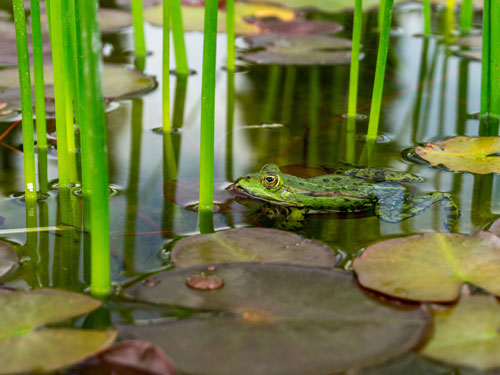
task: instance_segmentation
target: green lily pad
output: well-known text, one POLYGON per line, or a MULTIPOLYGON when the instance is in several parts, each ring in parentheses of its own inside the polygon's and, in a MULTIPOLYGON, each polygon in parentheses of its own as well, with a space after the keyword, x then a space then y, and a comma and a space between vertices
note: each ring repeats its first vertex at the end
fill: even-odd
POLYGON ((263 34, 245 37, 251 48, 264 48, 260 51, 250 51, 243 54, 242 58, 247 61, 254 63, 261 64, 295 65, 323 65, 346 64, 350 63, 351 59, 351 41, 347 39, 318 34, 300 35, 263 34))
POLYGON ((299 264, 322 267, 333 267, 336 262, 336 256, 330 247, 318 241, 310 240, 289 232, 263 228, 239 228, 235 229, 224 230, 211 234, 203 234, 187 237, 178 242, 173 248, 171 258, 172 264, 178 267, 186 267, 204 264, 239 262, 265 262, 299 264))
MULTIPOLYGON (((312 8, 331 13, 338 12, 343 12, 354 8, 354 0, 273 0, 272 3, 280 4, 286 7, 293 8, 312 8)), ((366 10, 373 8, 379 7, 379 0, 363 0, 363 9, 366 10)), ((396 4, 408 2, 410 0, 395 0, 394 3, 396 4)), ((258 2, 263 0, 249 0, 250 3, 258 2)))
MULTIPOLYGON (((285 20, 291 20, 295 18, 294 11, 278 6, 260 3, 250 4, 239 2, 235 2, 235 33, 239 35, 244 35, 257 33, 261 31, 257 26, 245 20, 248 17, 273 17, 285 20)), ((197 31, 202 32, 204 25, 204 7, 194 6, 182 6, 182 10, 184 29, 187 32, 197 31)), ((144 19, 148 22, 156 26, 163 26, 162 4, 144 9, 144 19)), ((219 9, 218 18, 218 33, 224 33, 226 26, 226 12, 219 9)))
POLYGON ((500 304, 494 297, 477 295, 461 299, 456 306, 444 310, 438 309, 433 312, 434 320, 434 333, 432 338, 420 352, 430 358, 451 364, 467 366, 481 370, 486 370, 500 367, 500 304))
MULTIPOLYGON (((109 99, 126 97, 144 93, 156 87, 156 82, 153 76, 144 75, 140 72, 121 65, 107 64, 103 64, 103 86, 104 96, 109 99)), ((17 67, 0 70, 0 92, 19 87, 17 67)), ((53 70, 51 65, 44 66, 44 77, 47 93, 53 93, 52 87, 53 85, 53 70)))
POLYGON ((358 288, 351 273, 343 271, 290 265, 233 263, 209 267, 184 268, 156 274, 156 286, 138 284, 125 292, 127 296, 150 303, 177 305, 197 309, 224 311, 162 324, 119 326, 120 337, 130 339, 146 339, 162 347, 174 361, 179 372, 193 374, 327 374, 341 372, 350 368, 363 366, 396 356, 417 344, 426 330, 428 316, 423 309, 413 306, 387 304, 368 296, 358 288), (186 279, 201 273, 210 274, 224 280, 224 286, 215 290, 197 290, 186 286, 186 279))
POLYGON ((353 266, 359 281, 363 286, 392 296, 411 300, 444 302, 455 300, 459 295, 462 284, 468 282, 500 296, 500 238, 488 232, 478 232, 472 235, 445 233, 426 233, 379 242, 368 247, 361 257, 355 260, 353 266))
POLYGON ((500 137, 479 137, 457 136, 446 140, 432 143, 428 143, 425 147, 417 147, 415 151, 417 155, 434 166, 443 166, 454 171, 464 171, 479 174, 500 173, 500 137))
POLYGON ((4 290, 0 290, 0 343, 0 374, 6 374, 42 372, 52 371, 78 362, 106 347, 112 343, 116 335, 115 331, 98 331, 86 330, 41 328, 41 326, 86 313, 98 307, 100 302, 84 295, 62 291, 45 289, 26 292, 15 292, 4 290))
POLYGON ((17 253, 8 243, 4 242, 0 242, 0 277, 8 273, 12 268, 18 264, 19 260, 17 253))

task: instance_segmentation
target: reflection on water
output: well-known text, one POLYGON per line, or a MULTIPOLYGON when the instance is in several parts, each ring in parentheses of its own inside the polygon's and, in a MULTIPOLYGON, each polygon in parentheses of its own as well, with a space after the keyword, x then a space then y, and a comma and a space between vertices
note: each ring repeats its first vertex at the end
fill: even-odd
MULTIPOLYGON (((458 230, 468 233, 487 226, 500 211, 500 183, 497 176, 477 176, 466 173, 453 173, 415 162, 405 157, 403 150, 433 139, 458 134, 477 136, 491 134, 496 130, 470 116, 480 110, 480 64, 454 55, 455 48, 439 37, 424 38, 419 35, 423 23, 419 7, 407 6, 396 11, 388 61, 380 126, 381 139, 377 142, 366 145, 365 138, 368 122, 364 118, 348 121, 342 116, 346 111, 349 66, 319 67, 245 66, 236 73, 225 72, 225 35, 218 36, 216 105, 215 174, 217 180, 230 181, 240 175, 259 170, 263 164, 318 166, 334 166, 340 162, 364 166, 390 167, 408 171, 423 177, 424 181, 414 187, 416 193, 439 191, 452 193, 459 203, 462 213, 458 230)), ((202 33, 186 34, 190 68, 199 73, 189 76, 171 76, 173 131, 167 138, 152 130, 161 126, 161 87, 142 97, 121 100, 118 108, 107 114, 111 182, 120 192, 111 198, 111 243, 113 281, 123 281, 142 273, 163 267, 168 263, 168 245, 172 239, 199 231, 197 213, 176 205, 197 182, 199 163, 199 136, 202 48, 202 33), (176 179, 176 184, 164 183, 176 179)), ((81 229, 79 197, 50 189, 50 197, 29 208, 9 194, 22 190, 22 166, 20 129, 16 129, 0 142, 1 187, 0 214, 6 220, 0 227, 3 238, 19 244, 25 263, 7 281, 14 286, 53 286, 81 290, 88 285, 88 234, 81 229), (43 231, 13 234, 4 231, 12 228, 71 226, 73 231, 43 231)), ((397 224, 384 223, 370 215, 311 215, 298 233, 326 242, 344 255, 346 261, 366 245, 385 237, 442 229, 444 212, 437 206, 415 217, 397 224)), ((376 14, 371 12, 365 19, 358 105, 358 113, 368 115, 374 75, 378 35, 375 30, 376 14)), ((249 214, 255 209, 241 205, 241 209, 214 214, 214 229, 267 224, 249 214)), ((145 74, 159 75, 161 71, 161 29, 147 26, 146 43, 151 53, 145 60, 145 74)), ((40 185, 44 188, 56 178, 56 158, 52 152, 38 155, 40 185)), ((108 37, 107 42, 113 45, 111 60, 117 61, 116 51, 126 51, 131 37, 108 37)), ((340 15, 333 18, 347 23, 344 34, 349 38, 350 18, 340 15)), ((435 21, 444 27, 445 16, 438 14, 435 21)))

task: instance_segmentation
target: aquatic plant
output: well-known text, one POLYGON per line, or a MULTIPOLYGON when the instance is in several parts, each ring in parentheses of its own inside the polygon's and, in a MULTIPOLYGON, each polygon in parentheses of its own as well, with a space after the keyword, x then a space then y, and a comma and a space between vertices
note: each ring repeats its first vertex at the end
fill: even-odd
POLYGON ((362 14, 362 0, 356 0, 355 3, 352 38, 352 47, 349 88, 348 117, 356 117, 357 109, 358 81, 359 75, 359 58, 361 38, 362 14))
POLYGON ((164 133, 170 132, 171 128, 170 111, 170 32, 171 10, 172 0, 163 0, 163 21, 162 50, 162 128, 164 133))

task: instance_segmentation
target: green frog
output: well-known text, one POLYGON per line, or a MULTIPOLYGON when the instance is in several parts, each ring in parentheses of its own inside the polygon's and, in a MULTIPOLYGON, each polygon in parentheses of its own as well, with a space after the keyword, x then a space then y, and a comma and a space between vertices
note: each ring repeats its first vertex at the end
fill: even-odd
POLYGON ((458 206, 450 194, 441 192, 432 192, 416 196, 412 195, 402 183, 415 182, 422 180, 417 176, 411 173, 383 168, 342 168, 333 170, 328 174, 306 179, 283 173, 275 164, 266 164, 260 172, 242 176, 235 181, 232 186, 236 191, 271 204, 291 208, 297 208, 301 213, 294 213, 296 219, 300 219, 301 215, 307 213, 322 213, 337 212, 350 213, 371 211, 383 221, 391 223, 397 223, 421 213, 435 203, 439 203, 445 211, 447 219, 445 225, 448 230, 460 215, 458 206))

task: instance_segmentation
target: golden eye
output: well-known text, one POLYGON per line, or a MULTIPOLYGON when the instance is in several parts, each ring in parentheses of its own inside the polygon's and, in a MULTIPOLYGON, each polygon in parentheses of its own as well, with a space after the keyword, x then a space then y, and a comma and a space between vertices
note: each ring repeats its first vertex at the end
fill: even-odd
POLYGON ((274 174, 265 174, 262 179, 262 183, 264 186, 265 187, 269 189, 273 188, 277 186, 279 182, 279 176, 278 176, 274 174))

